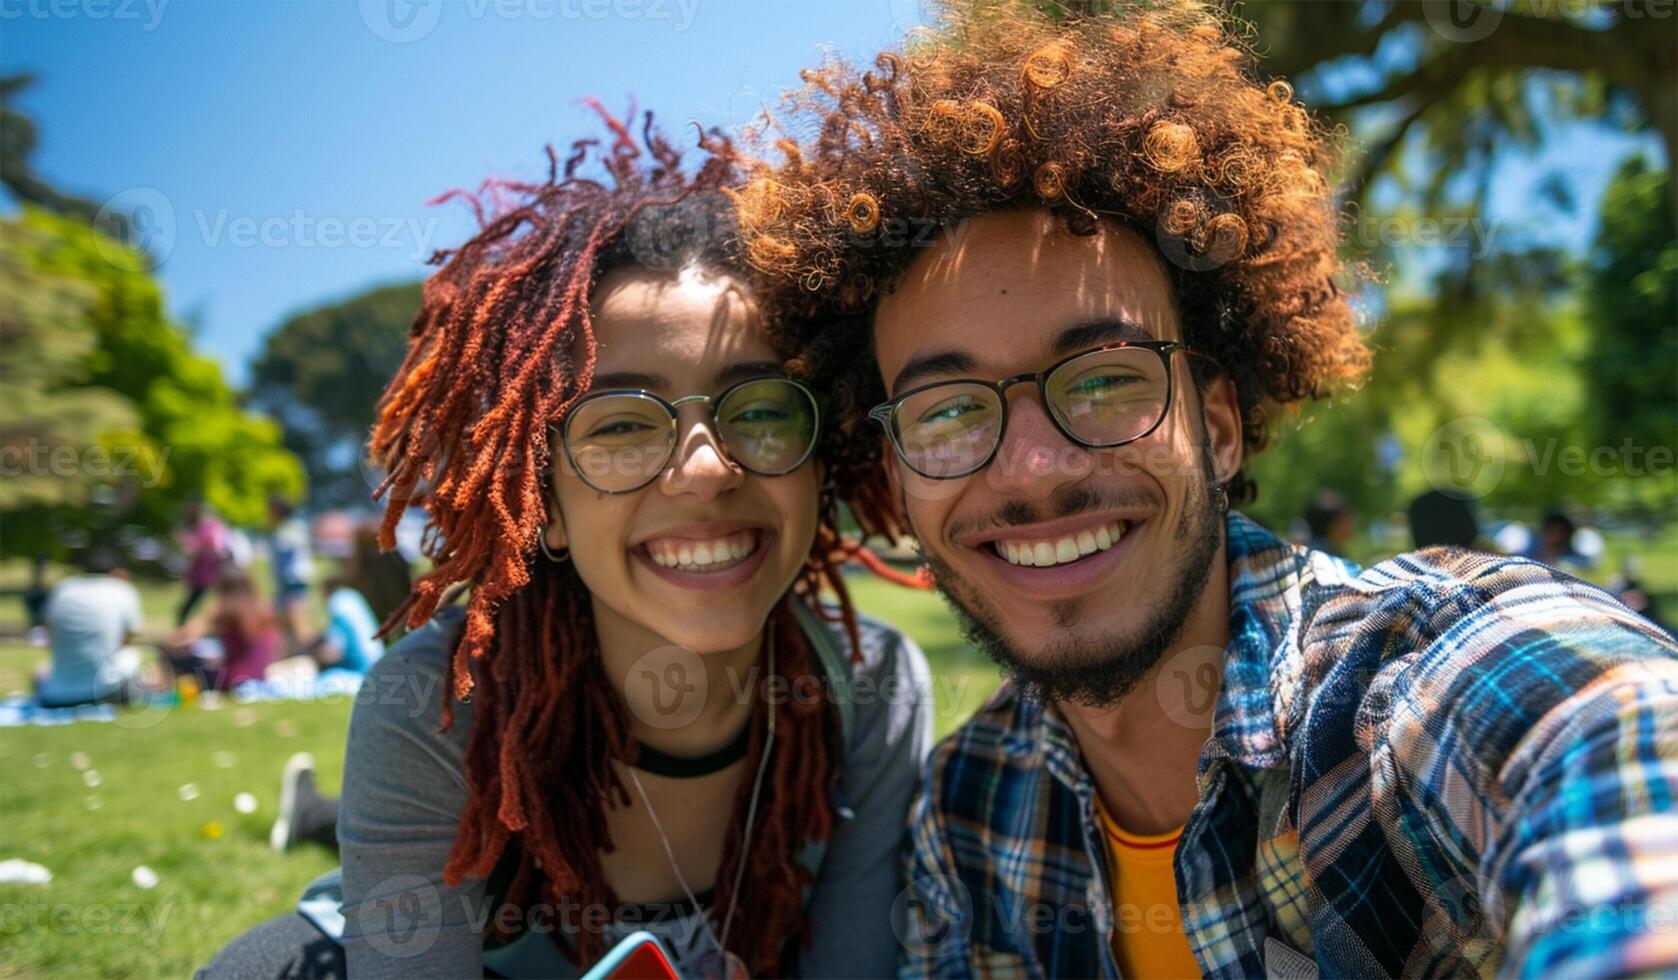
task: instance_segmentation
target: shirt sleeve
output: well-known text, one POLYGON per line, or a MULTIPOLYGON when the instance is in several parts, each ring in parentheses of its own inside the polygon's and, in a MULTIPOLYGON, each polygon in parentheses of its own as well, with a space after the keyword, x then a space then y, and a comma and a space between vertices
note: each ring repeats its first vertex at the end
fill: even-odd
POLYGON ((1449 599, 1456 609, 1472 608, 1421 650, 1408 670, 1412 679, 1391 713, 1386 737, 1410 806, 1444 842, 1462 842, 1463 880, 1475 884, 1454 895, 1447 881, 1438 898, 1458 917, 1486 916, 1505 946, 1500 976, 1612 976, 1669 971, 1678 964, 1678 808, 1678 653, 1664 634, 1603 593, 1533 563, 1519 562, 1449 599))
POLYGON ((471 718, 470 705, 457 705, 452 730, 439 734, 443 699, 450 696, 445 678, 446 634, 435 621, 398 644, 369 673, 358 692, 350 723, 338 832, 343 873, 344 944, 349 972, 355 977, 481 977, 484 881, 470 878, 454 889, 443 882, 443 871, 467 797, 462 761, 471 718))
POLYGON ((923 653, 913 641, 896 631, 869 622, 863 629, 864 663, 855 669, 849 691, 855 713, 839 785, 840 812, 817 877, 808 910, 812 945, 801 953, 798 972, 801 977, 886 977, 895 973, 901 949, 892 921, 892 908, 900 890, 899 865, 905 837, 906 815, 917 786, 921 763, 932 741, 933 703, 929 672, 923 653))

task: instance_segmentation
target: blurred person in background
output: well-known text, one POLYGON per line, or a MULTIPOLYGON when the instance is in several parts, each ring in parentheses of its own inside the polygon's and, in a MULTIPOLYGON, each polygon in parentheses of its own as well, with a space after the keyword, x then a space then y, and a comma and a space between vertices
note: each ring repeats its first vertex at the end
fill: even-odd
POLYGON ((1345 557, 1345 548, 1356 533, 1356 515, 1349 502, 1343 494, 1331 489, 1322 489, 1313 496, 1304 514, 1304 519, 1309 531, 1308 547, 1339 557, 1345 557))
MULTIPOLYGON (((33 644, 38 645, 33 638, 37 630, 44 628, 45 622, 45 606, 51 591, 46 583, 46 558, 39 554, 32 557, 30 563, 30 581, 24 593, 23 597, 33 644)), ((44 633, 39 634, 44 638, 44 633)))
POLYGON ((45 673, 36 677, 36 696, 44 708, 111 702, 125 703, 141 697, 144 691, 139 679, 144 657, 131 643, 143 625, 139 595, 120 566, 116 551, 106 547, 93 547, 83 555, 80 574, 63 579, 50 590, 42 611, 51 651, 51 662, 45 673))
POLYGON ((1439 545, 1485 550, 1473 501, 1438 490, 1433 490, 1416 497, 1409 506, 1407 516, 1415 548, 1419 549, 1439 545))
POLYGON ((217 518, 207 505, 199 501, 191 501, 184 508, 182 530, 177 540, 188 562, 184 577, 187 594, 177 613, 176 625, 185 624, 200 600, 215 585, 228 556, 228 534, 226 526, 217 518))
POLYGON ((163 651, 176 678, 193 677, 201 689, 227 691, 248 680, 261 680, 281 649, 282 637, 273 607, 259 592, 247 572, 228 567, 215 584, 213 608, 177 628, 163 643, 163 651))
MULTIPOLYGON (((376 524, 369 522, 358 527, 353 537, 353 549, 349 560, 348 577, 365 601, 377 623, 383 624, 405 603, 411 589, 412 577, 408 559, 398 550, 385 551, 379 547, 376 524)), ((394 641, 405 632, 404 623, 394 623, 387 639, 394 641)))
POLYGON ((1678 630, 1663 617, 1655 600, 1643 583, 1641 562, 1636 556, 1625 556, 1619 570, 1609 581, 1608 587, 1624 604, 1678 639, 1678 630))
POLYGON ((1543 516, 1536 534, 1532 535, 1530 542, 1523 552, 1524 556, 1575 574, 1589 570, 1596 563, 1575 546, 1579 530, 1575 522, 1565 511, 1558 507, 1550 510, 1543 516))
POLYGON ((322 586, 327 614, 327 623, 321 635, 310 647, 310 653, 323 674, 334 672, 363 675, 384 653, 384 644, 378 636, 379 622, 353 573, 355 566, 352 562, 345 570, 326 579, 322 586))
POLYGON ((269 499, 268 507, 270 528, 269 543, 271 570, 274 581, 274 608, 289 652, 301 652, 314 635, 308 616, 308 595, 313 575, 313 562, 309 531, 306 523, 293 504, 283 496, 275 495, 269 499))

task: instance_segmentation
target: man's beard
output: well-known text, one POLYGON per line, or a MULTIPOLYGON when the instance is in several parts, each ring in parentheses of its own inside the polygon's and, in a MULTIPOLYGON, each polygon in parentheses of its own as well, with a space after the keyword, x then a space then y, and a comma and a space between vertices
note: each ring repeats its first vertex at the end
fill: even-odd
MULTIPOLYGON (((1069 702, 1092 708, 1111 707, 1133 691, 1175 644, 1188 617, 1204 593, 1223 534, 1223 515, 1210 490, 1216 477, 1209 448, 1203 455, 1203 479, 1195 486, 1172 535, 1181 547, 1175 567, 1168 569, 1165 598, 1149 612, 1140 629, 1129 636, 1065 639, 1049 636, 1031 657, 1007 642, 997 614, 947 565, 929 552, 922 553, 933 572, 939 590, 953 610, 964 637, 1004 668, 1027 697, 1069 702)), ((1098 510, 1107 502, 1089 489, 1077 489, 1055 497, 1049 519, 1098 510)), ((1093 596, 1054 604, 1055 615, 1062 628, 1074 625, 1093 596)))

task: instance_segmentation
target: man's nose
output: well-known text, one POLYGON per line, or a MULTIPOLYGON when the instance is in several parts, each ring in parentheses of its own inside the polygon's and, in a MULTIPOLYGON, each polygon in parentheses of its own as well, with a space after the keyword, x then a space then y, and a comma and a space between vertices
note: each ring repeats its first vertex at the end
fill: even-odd
POLYGON ((1067 439, 1056 426, 1034 392, 1022 392, 1011 400, 1007 428, 995 459, 985 472, 986 484, 997 493, 1038 499, 1050 496, 1060 487, 1079 482, 1092 472, 1093 459, 1088 451, 1067 439))

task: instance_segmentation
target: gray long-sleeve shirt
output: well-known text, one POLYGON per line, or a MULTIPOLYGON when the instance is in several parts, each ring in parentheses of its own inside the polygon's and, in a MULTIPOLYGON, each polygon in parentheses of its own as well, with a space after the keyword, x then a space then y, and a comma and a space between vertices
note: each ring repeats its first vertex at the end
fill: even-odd
MULTIPOLYGON (((338 832, 342 862, 344 943, 352 977, 461 977, 482 975, 486 956, 482 940, 486 900, 484 879, 469 879, 450 889, 441 876, 467 796, 462 760, 473 717, 472 704, 457 704, 451 731, 438 733, 446 687, 446 660, 462 615, 450 608, 392 648, 371 670, 356 700, 350 727, 338 832)), ((890 913, 898 892, 905 817, 916 787, 920 763, 931 743, 933 708, 927 662, 912 640, 888 625, 861 616, 862 663, 848 663, 849 684, 833 685, 852 713, 839 783, 840 811, 807 905, 812 944, 798 956, 798 974, 807 977, 881 977, 894 975, 900 948, 890 913)), ((515 976, 529 969, 548 976, 576 976, 576 969, 534 940, 488 956, 497 972, 515 976)), ((847 651, 842 629, 805 618, 806 629, 829 630, 828 642, 847 651)), ((693 922, 639 926, 657 932, 691 934, 693 922)))

